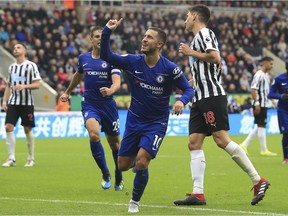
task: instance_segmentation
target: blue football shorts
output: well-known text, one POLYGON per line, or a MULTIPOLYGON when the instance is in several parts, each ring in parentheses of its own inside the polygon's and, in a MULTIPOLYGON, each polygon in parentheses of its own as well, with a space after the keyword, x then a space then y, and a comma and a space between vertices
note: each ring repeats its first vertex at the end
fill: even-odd
MULTIPOLYGON (((126 125, 122 141, 121 142, 119 151, 118 155, 121 156, 135 157, 136 156, 139 149, 142 148, 144 149, 151 154, 153 158, 155 158, 158 152, 167 130, 167 124, 165 124, 157 122, 148 122, 150 123, 145 123, 134 125, 134 127, 128 126, 126 125)), ((126 121, 129 121, 128 117, 126 121)))
POLYGON ((100 102, 92 102, 82 101, 82 113, 84 120, 84 125, 88 119, 93 118, 97 120, 101 126, 101 131, 106 133, 109 135, 114 136, 118 136, 120 133, 120 124, 118 112, 115 101, 113 100, 108 100, 110 101, 100 102))

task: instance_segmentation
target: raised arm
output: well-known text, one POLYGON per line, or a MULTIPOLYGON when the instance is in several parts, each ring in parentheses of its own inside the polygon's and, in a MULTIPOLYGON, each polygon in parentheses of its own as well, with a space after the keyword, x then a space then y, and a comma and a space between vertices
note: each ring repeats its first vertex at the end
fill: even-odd
POLYGON ((108 62, 116 67, 123 69, 126 69, 127 67, 128 62, 127 61, 123 56, 116 54, 111 51, 110 44, 110 36, 112 31, 116 29, 118 25, 122 22, 122 17, 119 21, 115 20, 109 20, 102 32, 101 41, 100 55, 101 59, 102 59, 108 62))

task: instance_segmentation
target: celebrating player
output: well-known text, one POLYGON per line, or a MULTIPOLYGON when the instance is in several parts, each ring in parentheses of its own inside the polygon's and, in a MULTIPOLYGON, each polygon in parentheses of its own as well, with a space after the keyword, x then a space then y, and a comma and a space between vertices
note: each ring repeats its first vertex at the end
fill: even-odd
POLYGON ((172 114, 181 114, 184 107, 194 95, 194 91, 185 77, 182 71, 177 65, 160 55, 160 51, 166 41, 166 33, 161 29, 154 27, 150 27, 143 36, 141 50, 143 54, 137 55, 130 54, 121 56, 111 52, 109 42, 111 32, 121 23, 122 19, 118 20, 109 20, 104 29, 102 34, 101 45, 101 58, 122 69, 127 73, 131 90, 131 103, 128 111, 125 131, 123 139, 120 146, 118 161, 119 170, 125 171, 134 166, 133 170, 136 172, 132 196, 129 205, 128 212, 139 212, 139 202, 141 198, 148 181, 148 167, 151 159, 155 158, 166 133, 168 123, 169 111, 169 101, 172 90, 172 86, 175 85, 183 91, 182 97, 178 98, 173 107, 172 114))
POLYGON ((82 114, 85 122, 85 126, 88 131, 90 139, 90 146, 93 158, 102 172, 102 180, 101 184, 103 189, 107 189, 111 187, 111 176, 106 161, 103 147, 100 140, 100 124, 102 127, 102 131, 104 131, 108 142, 112 151, 113 157, 115 164, 115 179, 114 190, 119 191, 124 189, 124 182, 122 178, 122 172, 118 169, 117 160, 120 140, 119 136, 120 130, 118 111, 114 100, 112 94, 116 92, 120 87, 120 70, 112 67, 110 64, 100 58, 100 44, 102 29, 99 25, 91 29, 90 33, 90 37, 93 47, 92 52, 88 52, 80 55, 78 61, 78 72, 75 73, 65 93, 60 96, 61 101, 67 101, 73 89, 79 84, 84 76, 85 89, 82 104, 82 114))

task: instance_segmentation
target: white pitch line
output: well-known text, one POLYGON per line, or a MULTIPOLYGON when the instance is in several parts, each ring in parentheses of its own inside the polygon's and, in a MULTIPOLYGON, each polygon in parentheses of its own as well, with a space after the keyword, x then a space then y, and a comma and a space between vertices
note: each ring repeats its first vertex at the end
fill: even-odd
MULTIPOLYGON (((170 208, 168 209, 185 210, 191 210, 200 211, 215 212, 232 213, 240 214, 239 213, 247 215, 264 215, 283 216, 288 216, 288 214, 283 214, 268 212, 258 212, 235 210, 216 209, 202 208, 198 208, 178 206, 170 206, 152 205, 148 205, 142 204, 139 206, 143 207, 152 208, 161 208, 165 209, 170 208)), ((25 201, 41 202, 54 203, 65 203, 86 204, 100 205, 119 206, 128 206, 128 204, 118 203, 101 202, 89 201, 69 200, 57 200, 37 199, 22 198, 4 197, 0 197, 0 200, 4 200, 25 201)))

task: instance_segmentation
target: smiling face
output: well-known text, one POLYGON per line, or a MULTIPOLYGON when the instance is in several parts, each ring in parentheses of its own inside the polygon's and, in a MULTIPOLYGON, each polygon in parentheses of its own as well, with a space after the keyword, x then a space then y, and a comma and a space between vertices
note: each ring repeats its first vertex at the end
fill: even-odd
POLYGON ((150 29, 148 29, 144 35, 144 36, 142 40, 141 52, 145 54, 152 53, 158 50, 159 51, 165 43, 161 42, 158 36, 158 32, 154 30, 150 29))

